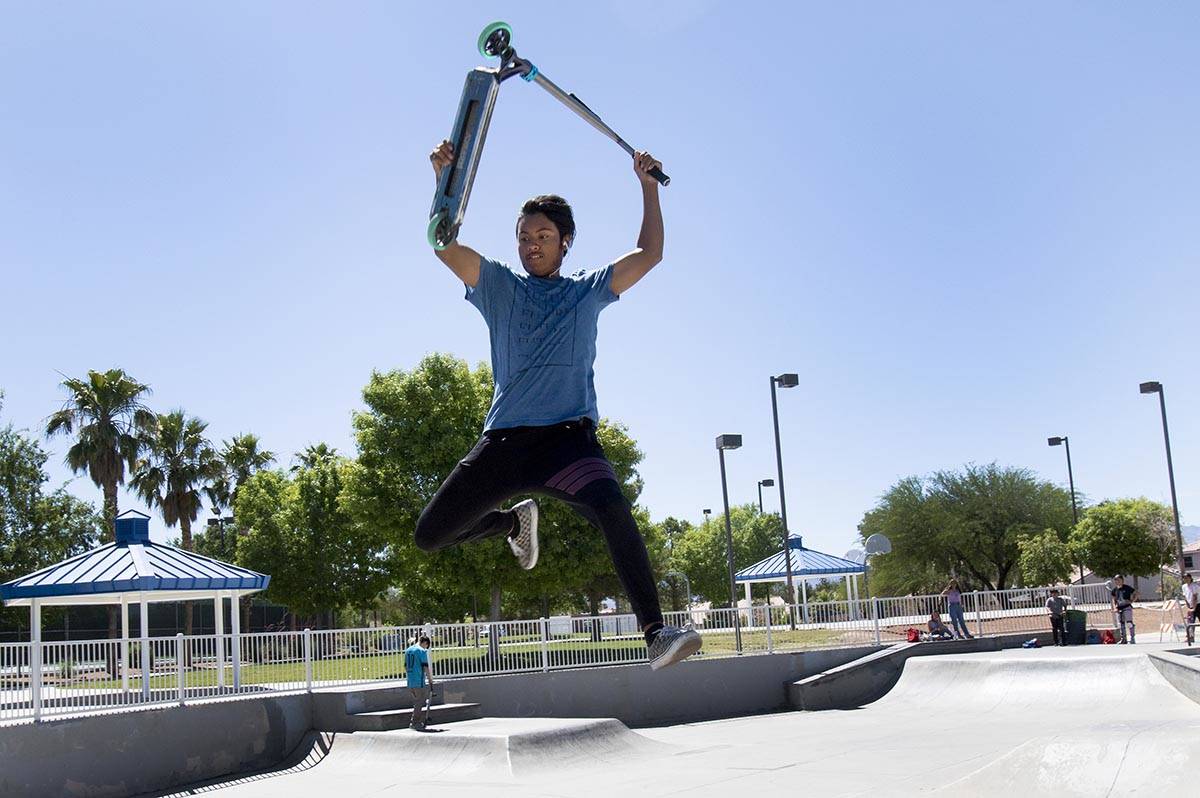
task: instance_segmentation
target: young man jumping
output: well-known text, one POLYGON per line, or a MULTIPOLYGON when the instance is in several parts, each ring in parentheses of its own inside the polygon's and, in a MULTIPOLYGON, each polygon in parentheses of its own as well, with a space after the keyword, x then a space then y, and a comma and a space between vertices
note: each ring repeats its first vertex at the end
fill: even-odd
MULTIPOLYGON (((455 242, 435 254, 466 285, 466 297, 482 314, 490 334, 494 394, 481 439, 445 480, 418 520, 414 541, 425 552, 504 534, 522 569, 533 569, 538 559, 538 510, 531 498, 503 511, 499 504, 522 494, 534 493, 564 500, 603 533, 618 576, 645 635, 651 669, 672 665, 698 651, 702 642, 697 631, 665 626, 647 550, 614 471, 597 440, 598 413, 593 378, 599 312, 645 276, 662 258, 664 235, 657 183, 647 172, 662 165, 647 153, 638 152, 632 162, 642 190, 643 218, 636 248, 599 270, 562 275, 561 270, 576 230, 570 205, 558 195, 541 195, 525 202, 515 225, 521 272, 455 242)), ((449 141, 443 141, 429 156, 437 177, 456 156, 449 141)))

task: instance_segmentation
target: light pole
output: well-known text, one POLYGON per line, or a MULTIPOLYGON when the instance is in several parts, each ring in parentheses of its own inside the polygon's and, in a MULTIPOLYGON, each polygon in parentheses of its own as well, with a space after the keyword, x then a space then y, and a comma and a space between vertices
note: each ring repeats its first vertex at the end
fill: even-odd
POLYGON ((222 557, 228 556, 225 546, 226 545, 225 530, 226 526, 232 524, 234 520, 233 516, 221 517, 219 507, 214 506, 210 509, 215 517, 207 519, 207 525, 210 532, 217 531, 219 534, 222 557))
POLYGON ((1183 543, 1173 469, 1163 386, 1157 380, 1139 384, 1141 394, 1157 393, 1160 400, 1160 406, 1169 477, 1176 536, 1177 540, 1178 567, 1181 580, 1185 571, 1184 566, 1183 543))
POLYGON ((787 591, 786 602, 789 607, 789 627, 794 631, 796 623, 794 607, 795 593, 792 563, 790 553, 790 539, 787 515, 777 403, 776 387, 789 388, 798 386, 798 375, 794 373, 787 373, 770 377, 772 406, 777 462, 777 471, 779 491, 787 591))
POLYGON ((740 448, 742 444, 742 436, 734 434, 725 434, 716 437, 716 445, 719 455, 724 508, 727 551, 727 558, 731 604, 735 634, 736 651, 740 654, 742 650, 742 642, 740 628, 740 622, 736 598, 736 586, 733 553, 733 547, 724 451, 740 448))
POLYGON ((704 523, 707 523, 712 512, 711 508, 703 508, 702 512, 704 516, 704 523))
MULTIPOLYGON (((1079 520, 1078 517, 1077 502, 1073 479, 1073 473, 1068 436, 1055 437, 1047 438, 1048 445, 1052 447, 1062 445, 1065 447, 1068 469, 1069 483, 1073 514, 1073 527, 1078 525, 1079 520)), ((1080 581, 1081 587, 1084 583, 1084 566, 1081 560, 1078 564, 1080 571, 1080 581)))
POLYGON ((769 478, 758 481, 758 495, 760 515, 764 512, 762 493, 762 487, 770 487, 774 486, 774 479, 769 478))

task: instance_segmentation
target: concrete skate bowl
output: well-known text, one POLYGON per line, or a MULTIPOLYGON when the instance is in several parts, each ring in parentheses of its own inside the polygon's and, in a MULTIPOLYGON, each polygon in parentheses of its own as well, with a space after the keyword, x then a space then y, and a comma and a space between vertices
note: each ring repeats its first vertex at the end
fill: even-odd
POLYGON ((984 796, 1051 795, 1166 794, 1161 791, 1184 788, 1200 763, 1200 707, 1171 686, 1144 654, 1071 658, 1037 657, 1023 659, 1017 652, 991 658, 967 657, 937 657, 908 660, 898 684, 883 698, 867 707, 867 713, 883 715, 938 712, 944 732, 991 739, 990 751, 973 762, 977 767, 934 793, 984 796))
MULTIPOLYGON (((632 730, 613 720, 493 717, 447 724, 436 735, 405 731, 323 735, 287 767, 211 785, 193 785, 175 795, 197 795, 213 789, 232 798, 382 798, 419 792, 444 797, 565 795, 592 798, 622 794, 681 793, 726 796, 731 788, 754 794, 792 794, 798 784, 822 796, 1001 795, 1051 795, 1162 794, 1200 764, 1200 706, 1175 689, 1144 654, 1110 648, 1104 653, 1067 649, 921 657, 907 661, 893 689, 879 700, 856 709, 783 712, 632 730)), ((865 667, 860 675, 870 680, 878 673, 865 667)))

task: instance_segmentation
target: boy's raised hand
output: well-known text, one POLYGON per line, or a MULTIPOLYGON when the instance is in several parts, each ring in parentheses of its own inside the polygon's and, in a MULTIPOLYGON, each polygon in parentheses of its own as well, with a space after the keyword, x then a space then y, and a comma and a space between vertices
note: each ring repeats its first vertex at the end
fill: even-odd
POLYGON ((656 159, 650 154, 644 151, 637 151, 634 156, 633 160, 635 172, 640 182, 644 185, 648 185, 659 186, 656 178, 650 175, 650 170, 656 168, 661 171, 662 163, 656 159))

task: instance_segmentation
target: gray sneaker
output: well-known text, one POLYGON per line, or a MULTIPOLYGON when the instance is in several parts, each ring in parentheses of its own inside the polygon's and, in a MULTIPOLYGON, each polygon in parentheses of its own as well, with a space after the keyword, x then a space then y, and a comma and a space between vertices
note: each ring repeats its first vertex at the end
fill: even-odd
POLYGON ((656 634, 648 647, 648 656, 651 669, 656 670, 676 663, 699 651, 702 644, 701 635, 689 624, 682 628, 667 626, 662 627, 656 634))
POLYGON ((506 539, 521 568, 527 570, 534 568, 537 562, 539 553, 537 532, 538 520, 538 509, 536 503, 531 499, 527 499, 510 508, 515 517, 514 533, 506 539))

